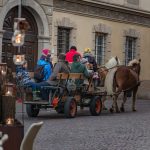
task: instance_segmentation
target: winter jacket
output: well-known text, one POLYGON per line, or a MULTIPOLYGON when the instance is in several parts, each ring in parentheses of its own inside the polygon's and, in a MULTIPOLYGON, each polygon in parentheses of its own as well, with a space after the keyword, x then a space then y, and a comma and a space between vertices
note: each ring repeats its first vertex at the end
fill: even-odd
POLYGON ((58 61, 55 66, 54 65, 53 71, 51 75, 47 81, 45 82, 47 82, 51 85, 57 85, 58 81, 57 78, 57 74, 60 73, 69 73, 70 71, 70 69, 67 62, 62 60, 58 60, 58 61))
POLYGON ((53 65, 51 55, 49 54, 48 56, 47 54, 46 61, 50 63, 51 69, 52 71, 53 69, 53 65))
POLYGON ((29 72, 27 72, 27 71, 24 67, 20 66, 17 66, 16 71, 16 76, 17 82, 23 85, 27 85, 28 83, 32 82, 31 78, 29 74, 29 72))
POLYGON ((73 57, 75 54, 79 54, 81 57, 81 54, 75 50, 73 49, 70 50, 70 51, 66 53, 66 61, 68 61, 70 63, 74 62, 73 61, 73 57))
POLYGON ((73 62, 71 66, 71 73, 83 73, 86 78, 89 78, 90 76, 86 67, 83 63, 82 65, 81 62, 73 62))
POLYGON ((93 69, 95 73, 97 70, 97 64, 95 59, 94 56, 93 57, 91 53, 84 53, 83 58, 86 58, 87 59, 89 63, 93 65, 93 69))
POLYGON ((39 59, 37 63, 37 65, 40 65, 44 66, 44 77, 43 81, 45 81, 49 78, 52 73, 52 69, 50 63, 49 62, 42 59, 39 59))
MULTIPOLYGON (((73 62, 71 66, 71 73, 83 73, 83 75, 87 78, 91 77, 90 76, 90 75, 85 65, 83 64, 80 63, 82 62, 73 62)), ((82 81, 84 80, 76 80, 76 84, 78 85, 84 82, 82 81)))

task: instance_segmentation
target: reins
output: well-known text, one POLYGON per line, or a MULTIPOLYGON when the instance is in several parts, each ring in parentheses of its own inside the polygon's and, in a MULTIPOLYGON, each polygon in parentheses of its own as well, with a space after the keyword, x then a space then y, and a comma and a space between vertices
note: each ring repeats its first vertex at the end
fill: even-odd
MULTIPOLYGON (((120 66, 118 65, 110 68, 106 68, 106 69, 99 72, 99 73, 103 73, 104 71, 108 71, 114 68, 122 66, 121 64, 120 66)), ((100 67, 99 69, 101 69, 100 67)))

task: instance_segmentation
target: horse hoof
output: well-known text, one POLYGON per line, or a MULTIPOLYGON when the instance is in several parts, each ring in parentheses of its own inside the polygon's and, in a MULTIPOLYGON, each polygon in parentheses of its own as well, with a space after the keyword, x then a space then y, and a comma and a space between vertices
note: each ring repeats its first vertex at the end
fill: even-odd
POLYGON ((104 110, 108 110, 105 106, 103 109, 104 110))
POLYGON ((120 113, 120 111, 118 110, 116 110, 116 113, 120 113))
POLYGON ((136 109, 132 109, 133 112, 136 112, 136 109))
POLYGON ((111 108, 110 107, 110 112, 113 113, 115 111, 111 108))
POLYGON ((125 110, 122 106, 120 109, 121 112, 125 112, 125 110))

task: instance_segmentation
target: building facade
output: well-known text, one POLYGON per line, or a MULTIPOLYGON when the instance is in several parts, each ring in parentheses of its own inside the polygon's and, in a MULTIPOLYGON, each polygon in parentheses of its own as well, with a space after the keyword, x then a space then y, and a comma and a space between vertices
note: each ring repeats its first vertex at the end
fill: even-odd
MULTIPOLYGON (((141 80, 150 80, 150 70, 146 67, 150 65, 149 57, 150 55, 150 41, 149 43, 150 35, 150 2, 147 0, 77 0, 41 0, 22 0, 22 17, 26 18, 30 25, 30 29, 26 35, 25 44, 21 48, 21 53, 26 54, 26 58, 30 64, 29 70, 32 71, 40 54, 42 48, 50 48, 54 56, 54 61, 55 61, 59 53, 68 51, 70 46, 73 45, 77 46, 78 51, 82 53, 86 47, 92 48, 92 52, 96 59, 99 65, 103 65, 111 56, 118 56, 123 64, 127 64, 132 58, 141 58, 142 62, 141 63, 142 67, 141 76, 141 80)), ((18 14, 18 0, 0 0, 0 19, 1 17, 0 26, 0 58, 1 62, 7 62, 12 67, 12 59, 13 55, 18 53, 17 48, 12 46, 11 41, 11 37, 13 33, 13 20, 18 14)))
POLYGON ((52 32, 52 17, 53 11, 52 13, 53 7, 53 1, 48 1, 42 0, 44 1, 36 0, 38 1, 32 0, 20 0, 22 1, 16 0, 0 0, 0 58, 1 62, 7 62, 9 68, 10 67, 14 69, 12 70, 15 70, 15 66, 13 64, 13 59, 12 59, 14 54, 25 54, 28 61, 29 71, 33 71, 35 65, 39 56, 40 56, 42 47, 43 48, 50 48, 51 44, 52 32), (18 18, 18 5, 20 1, 22 3, 21 12, 22 12, 21 17, 26 19, 28 22, 30 26, 30 28, 25 37, 25 42, 23 46, 21 48, 18 52, 18 48, 13 46, 11 42, 11 38, 13 34, 13 32, 14 18, 18 18))

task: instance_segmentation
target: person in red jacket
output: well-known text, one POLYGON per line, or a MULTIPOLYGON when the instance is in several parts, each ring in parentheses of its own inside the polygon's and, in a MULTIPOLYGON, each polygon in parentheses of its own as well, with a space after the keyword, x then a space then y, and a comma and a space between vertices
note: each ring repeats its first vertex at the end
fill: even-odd
POLYGON ((73 61, 73 57, 75 54, 79 54, 81 57, 81 55, 78 51, 77 53, 77 48, 75 46, 71 46, 70 50, 68 50, 70 51, 66 53, 66 61, 68 61, 70 63, 74 62, 73 61))

